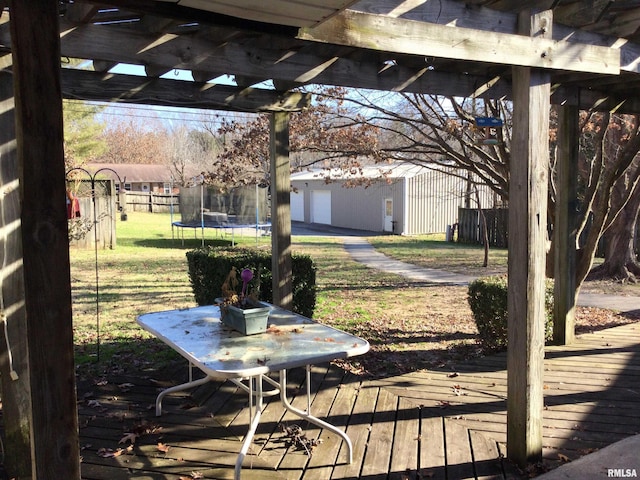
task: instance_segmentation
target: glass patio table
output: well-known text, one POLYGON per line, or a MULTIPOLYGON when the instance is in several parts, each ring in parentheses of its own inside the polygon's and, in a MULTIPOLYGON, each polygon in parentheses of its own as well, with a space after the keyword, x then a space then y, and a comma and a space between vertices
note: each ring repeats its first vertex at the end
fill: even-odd
POLYGON ((141 315, 136 319, 139 325, 175 350, 206 375, 194 381, 190 374, 189 382, 163 390, 158 396, 156 402, 156 415, 160 416, 162 412, 162 399, 168 394, 197 386, 212 380, 229 380, 248 393, 250 405, 250 423, 235 465, 234 479, 239 479, 242 465, 260 420, 266 396, 279 395, 284 408, 318 426, 339 435, 347 445, 349 464, 352 460, 352 444, 346 433, 325 421, 312 416, 310 409, 311 400, 310 369, 312 365, 364 354, 370 349, 367 341, 355 336, 278 307, 273 307, 269 315, 268 328, 265 333, 246 336, 224 325, 220 320, 220 309, 216 306, 203 306, 186 309, 155 312, 141 315), (306 370, 307 411, 293 407, 286 396, 287 380, 287 370, 303 366, 306 370), (262 384, 269 384, 271 389, 265 390, 262 384), (270 377, 271 372, 275 374, 276 379, 270 377))

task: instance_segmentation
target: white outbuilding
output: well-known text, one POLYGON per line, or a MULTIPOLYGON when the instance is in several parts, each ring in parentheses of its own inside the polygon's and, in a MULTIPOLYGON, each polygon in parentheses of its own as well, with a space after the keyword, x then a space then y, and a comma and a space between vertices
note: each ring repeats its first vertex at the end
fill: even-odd
MULTIPOLYGON (((336 169, 332 170, 320 169, 302 171, 291 175, 291 220, 353 229, 409 235, 447 232, 447 227, 457 223, 458 207, 477 208, 476 196, 465 171, 409 164, 369 165, 356 173, 336 169)), ((486 186, 479 191, 483 209, 494 205, 493 195, 486 186)))

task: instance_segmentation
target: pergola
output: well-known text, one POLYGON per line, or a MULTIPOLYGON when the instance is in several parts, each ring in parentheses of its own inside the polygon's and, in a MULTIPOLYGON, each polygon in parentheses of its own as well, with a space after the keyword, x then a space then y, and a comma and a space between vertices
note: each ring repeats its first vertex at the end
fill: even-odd
POLYGON ((557 312, 556 339, 570 343, 573 332, 575 230, 570 210, 575 194, 574 164, 577 157, 577 123, 579 109, 593 108, 639 113, 640 1, 512 0, 329 0, 227 1, 219 0, 107 0, 100 2, 77 0, 0 0, 0 149, 3 264, 0 308, 8 339, 0 348, 7 467, 16 478, 80 478, 78 432, 73 355, 71 293, 67 231, 61 98, 69 98, 271 113, 274 301, 284 306, 291 304, 288 116, 310 102, 307 96, 289 92, 294 87, 308 83, 481 98, 510 98, 514 103, 510 198, 508 403, 508 457, 521 464, 539 459, 542 451, 544 324, 544 282, 549 104, 561 105, 557 225, 557 312), (92 60, 95 72, 60 68, 61 56, 92 60), (146 78, 108 73, 118 63, 144 65, 146 78), (191 70, 194 82, 158 78, 172 69, 191 70), (210 81, 226 73, 234 76, 238 87, 216 85, 210 81), (261 90, 251 86, 271 79, 276 90, 261 90))

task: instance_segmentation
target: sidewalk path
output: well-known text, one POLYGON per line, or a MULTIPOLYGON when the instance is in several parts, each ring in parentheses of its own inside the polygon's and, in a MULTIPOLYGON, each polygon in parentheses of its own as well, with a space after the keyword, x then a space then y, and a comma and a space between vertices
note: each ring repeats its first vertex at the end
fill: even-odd
MULTIPOLYGON (((421 267, 404 262, 392 259, 379 252, 363 237, 351 236, 343 236, 344 247, 354 260, 374 269, 400 275, 411 280, 459 286, 467 285, 478 277, 457 274, 434 269, 421 267)), ((589 293, 581 292, 578 298, 578 306, 609 309, 623 313, 640 312, 640 297, 589 293)))
POLYGON ((343 237, 344 246, 354 260, 367 266, 370 268, 400 275, 411 280, 438 283, 442 283, 450 285, 466 285, 473 281, 475 277, 457 274, 435 269, 421 267, 393 259, 379 252, 365 239, 361 237, 343 237))

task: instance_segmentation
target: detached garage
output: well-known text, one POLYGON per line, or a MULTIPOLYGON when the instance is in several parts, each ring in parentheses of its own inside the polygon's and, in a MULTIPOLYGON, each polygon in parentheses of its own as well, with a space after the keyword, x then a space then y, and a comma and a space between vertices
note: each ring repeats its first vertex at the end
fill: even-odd
MULTIPOLYGON (((446 232, 448 226, 457 222, 458 207, 476 208, 475 194, 469 195, 468 181, 464 179, 465 173, 459 171, 427 168, 408 164, 365 167, 361 174, 350 174, 338 169, 330 171, 323 169, 305 171, 292 174, 291 215, 293 221, 322 224, 353 229, 408 235, 446 232), (350 186, 363 180, 366 185, 350 186)), ((493 196, 487 188, 483 188, 480 196, 483 209, 494 205, 493 196)))

